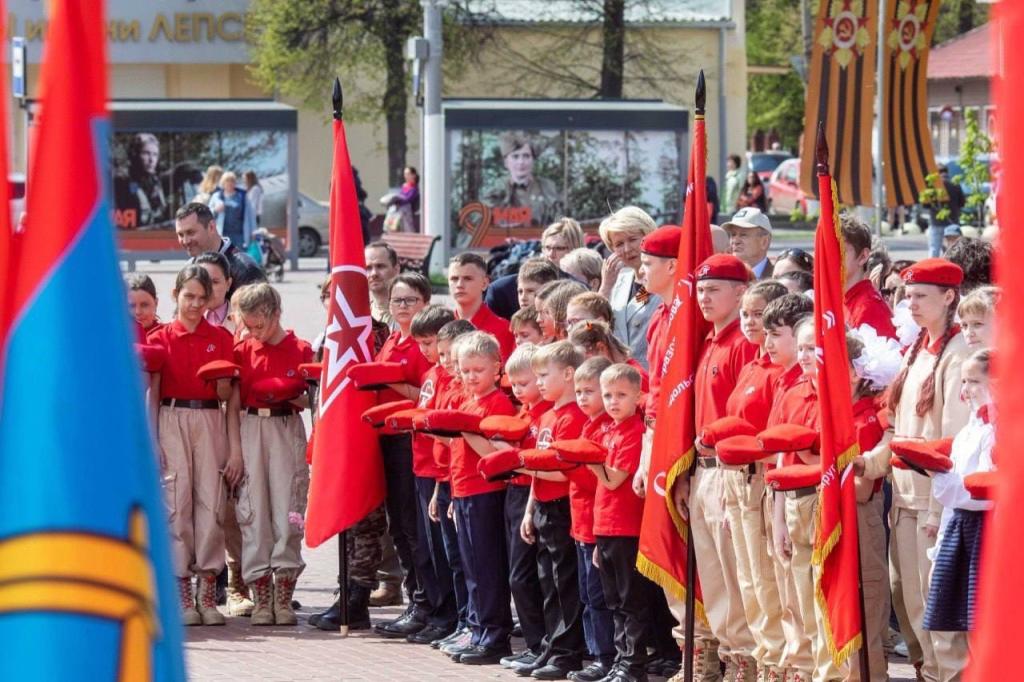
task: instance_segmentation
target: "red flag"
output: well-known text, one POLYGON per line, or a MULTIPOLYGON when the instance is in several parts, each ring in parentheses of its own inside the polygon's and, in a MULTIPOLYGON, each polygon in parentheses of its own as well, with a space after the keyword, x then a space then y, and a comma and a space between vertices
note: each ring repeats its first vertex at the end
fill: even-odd
MULTIPOLYGON (((693 460, 695 433, 695 398, 693 388, 696 367, 709 326, 697 306, 694 275, 697 266, 713 253, 706 193, 706 135, 703 111, 703 72, 698 79, 698 104, 694 122, 693 146, 690 156, 683 221, 683 238, 680 242, 674 298, 669 309, 669 341, 662 366, 649 369, 662 374, 652 452, 647 484, 648 495, 642 519, 637 567, 644 575, 681 600, 685 598, 686 588, 687 526, 673 505, 670 491, 677 478, 687 473, 693 460)), ((703 607, 698 598, 697 612, 703 618, 703 607)))
MULTIPOLYGON (((995 403, 1010 417, 999 421, 994 456, 998 466, 999 481, 996 493, 996 509, 988 517, 984 537, 975 632, 971 638, 972 659, 964 678, 971 681, 988 681, 1008 678, 1007 667, 1024 631, 1024 622, 1021 617, 1024 601, 1018 587, 1024 559, 1024 545, 1021 541, 1020 519, 1024 517, 1024 461, 1020 455, 1024 440, 1024 420, 1013 418, 1014 406, 1024 405, 1024 382, 1014 380, 1012 371, 1006 373, 1004 380, 994 383, 995 403)), ((1012 218, 1024 210, 1024 128, 1020 123, 1024 114, 1024 90, 1019 85, 1024 69, 1024 52, 1013 48, 1013 42, 1024 32, 1024 2, 996 3, 993 10, 996 14, 994 47, 1000 69, 996 82, 999 142, 1002 173, 997 191, 1000 222, 1004 227, 1012 225, 1012 218)), ((1024 356, 1024 302, 1019 294, 1024 286, 1024 270, 1014 261, 1024 250, 1024 233, 1013 229, 1001 229, 999 236, 999 247, 995 250, 997 283, 1006 294, 997 307, 996 346, 998 364, 995 371, 1002 376, 1003 360, 1024 356)))
POLYGON ((853 418, 844 314, 843 242, 841 238, 835 183, 828 172, 828 153, 822 128, 818 129, 818 180, 821 211, 815 242, 814 282, 816 351, 818 359, 817 384, 821 426, 820 450, 822 474, 813 562, 820 566, 817 579, 816 596, 825 619, 826 640, 834 662, 839 667, 861 644, 861 618, 859 582, 859 557, 855 478, 850 463, 860 452, 853 418))
POLYGON ((385 493, 383 467, 375 430, 361 419, 362 413, 374 404, 374 393, 357 391, 346 375, 351 364, 370 362, 373 358, 373 334, 360 219, 344 125, 340 113, 340 84, 335 83, 336 114, 334 124, 334 152, 330 202, 330 243, 331 283, 319 401, 319 413, 313 444, 311 479, 305 532, 307 542, 312 548, 353 525, 382 503, 385 493))

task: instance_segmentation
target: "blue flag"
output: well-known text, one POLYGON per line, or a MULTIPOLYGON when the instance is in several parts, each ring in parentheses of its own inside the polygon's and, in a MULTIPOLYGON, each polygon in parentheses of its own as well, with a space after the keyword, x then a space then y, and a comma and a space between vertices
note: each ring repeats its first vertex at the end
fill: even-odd
POLYGON ((52 0, 41 80, 41 111, 31 154, 26 228, 8 243, 10 263, 0 280, 0 680, 183 680, 180 621, 167 540, 166 511, 159 494, 157 463, 143 405, 140 367, 134 354, 110 215, 107 149, 105 26, 102 1, 52 0))

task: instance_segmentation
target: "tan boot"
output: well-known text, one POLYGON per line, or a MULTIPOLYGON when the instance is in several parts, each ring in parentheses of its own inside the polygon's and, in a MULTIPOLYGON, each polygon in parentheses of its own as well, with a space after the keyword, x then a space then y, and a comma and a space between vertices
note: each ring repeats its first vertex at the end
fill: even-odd
POLYGON ((272 574, 269 573, 249 584, 254 600, 254 608, 251 614, 251 625, 274 625, 273 600, 273 593, 274 587, 272 574))
POLYGON ((756 662, 753 658, 744 656, 735 656, 735 670, 734 677, 729 679, 736 682, 756 682, 757 670, 757 666, 756 662))
POLYGON ((297 625, 297 617, 291 604, 296 584, 295 575, 289 571, 280 571, 275 573, 275 584, 273 606, 274 621, 278 625, 297 625))
POLYGON ((403 598, 401 586, 393 583, 381 582, 376 589, 371 592, 369 603, 370 607, 402 606, 403 602, 403 598))
POLYGON ((203 625, 225 625, 225 617, 217 610, 216 601, 216 574, 212 573, 205 573, 199 575, 199 581, 197 601, 197 607, 203 625))
POLYGON ((229 561, 228 566, 227 603, 229 615, 236 617, 250 617, 255 606, 249 595, 249 591, 242 578, 240 565, 229 561))
POLYGON ((193 592, 192 581, 191 577, 177 577, 179 593, 179 599, 182 616, 183 625, 188 626, 196 626, 202 623, 201 616, 196 608, 196 604, 193 592))
POLYGON ((693 676, 695 682, 719 682, 723 679, 721 664, 718 655, 718 645, 716 640, 695 639, 694 649, 693 676))

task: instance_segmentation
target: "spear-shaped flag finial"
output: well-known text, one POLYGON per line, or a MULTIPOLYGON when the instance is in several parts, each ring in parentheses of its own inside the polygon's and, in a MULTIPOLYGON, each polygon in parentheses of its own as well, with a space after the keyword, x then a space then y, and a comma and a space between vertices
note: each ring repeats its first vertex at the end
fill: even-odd
POLYGON ((343 116, 342 110, 343 104, 342 89, 340 79, 336 77, 334 82, 332 95, 333 113, 334 120, 342 120, 343 116))
POLYGON ((819 121, 817 132, 815 149, 816 173, 820 176, 829 174, 829 150, 825 134, 824 121, 819 121))
POLYGON ((706 84, 703 69, 701 69, 698 74, 697 83, 695 93, 695 106, 697 115, 703 115, 705 111, 706 97, 706 84))

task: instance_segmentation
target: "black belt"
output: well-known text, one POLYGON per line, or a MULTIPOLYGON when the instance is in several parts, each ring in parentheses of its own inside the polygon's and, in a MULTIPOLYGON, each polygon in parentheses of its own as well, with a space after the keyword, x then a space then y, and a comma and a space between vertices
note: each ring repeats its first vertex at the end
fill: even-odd
POLYGON ((244 410, 248 414, 263 417, 283 417, 297 414, 297 411, 287 408, 263 408, 248 407, 244 410))
POLYGON ((217 400, 195 400, 172 398, 163 398, 160 404, 164 406, 193 409, 219 409, 221 403, 217 400))
POLYGON ((799 499, 810 495, 817 494, 818 490, 816 486, 806 487, 784 491, 785 496, 790 499, 799 499))
POLYGON ((719 461, 717 457, 713 456, 706 457, 702 456, 697 458, 696 462, 698 467, 705 468, 717 468, 719 465, 719 461))

